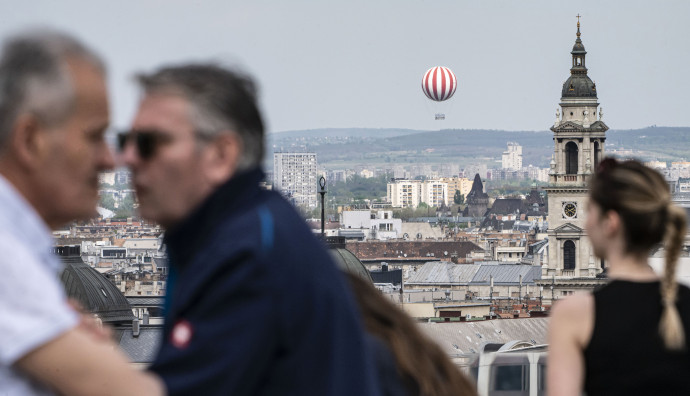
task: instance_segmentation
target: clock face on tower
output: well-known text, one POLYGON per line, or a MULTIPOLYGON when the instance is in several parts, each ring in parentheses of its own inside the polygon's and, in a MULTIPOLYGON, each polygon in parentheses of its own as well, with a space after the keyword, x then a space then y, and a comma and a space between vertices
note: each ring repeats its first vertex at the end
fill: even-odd
POLYGON ((576 218, 577 216, 577 203, 575 202, 562 202, 563 208, 562 212, 563 218, 570 219, 576 218))

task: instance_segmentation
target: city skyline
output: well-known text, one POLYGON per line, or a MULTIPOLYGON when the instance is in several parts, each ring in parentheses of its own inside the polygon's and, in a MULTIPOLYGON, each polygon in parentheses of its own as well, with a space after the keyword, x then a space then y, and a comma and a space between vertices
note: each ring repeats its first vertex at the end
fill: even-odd
POLYGON ((58 3, 43 1, 12 4, 3 14, 0 35, 3 39, 13 32, 33 26, 52 26, 75 34, 97 49, 109 63, 113 127, 127 128, 137 104, 137 92, 131 78, 137 71, 149 71, 161 64, 211 60, 241 67, 255 76, 261 89, 260 100, 265 113, 269 132, 306 129, 364 127, 369 128, 546 130, 553 123, 563 81, 568 77, 571 49, 575 39, 576 15, 581 15, 582 39, 586 49, 590 76, 596 81, 605 121, 614 129, 635 129, 651 125, 670 126, 690 126, 690 115, 683 110, 689 83, 683 73, 689 61, 690 28, 684 20, 690 11, 690 3, 682 1, 649 2, 639 1, 582 2, 561 4, 544 0, 518 2, 503 0, 489 3, 464 1, 371 2, 323 3, 305 0, 283 3, 274 1, 232 2, 209 1, 204 3, 140 1, 98 4, 69 0, 58 3), (458 77, 458 87, 453 99, 436 109, 421 91, 421 78, 428 68, 441 65, 450 67, 458 77), (447 113, 445 121, 433 121, 437 110, 447 113))

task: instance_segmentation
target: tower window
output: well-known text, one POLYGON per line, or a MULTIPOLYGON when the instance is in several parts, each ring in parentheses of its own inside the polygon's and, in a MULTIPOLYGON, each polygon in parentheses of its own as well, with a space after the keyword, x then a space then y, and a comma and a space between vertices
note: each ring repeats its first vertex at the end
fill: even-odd
POLYGON ((563 250, 563 266, 564 270, 574 270, 575 268, 576 255, 574 242, 570 240, 564 241, 563 250))
POLYGON ((566 144, 565 149, 566 159, 565 157, 566 163, 566 174, 577 174, 578 170, 578 147, 576 143, 571 141, 566 144))
POLYGON ((598 164, 600 160, 600 146, 598 141, 595 141, 594 144, 594 161, 595 169, 598 164))

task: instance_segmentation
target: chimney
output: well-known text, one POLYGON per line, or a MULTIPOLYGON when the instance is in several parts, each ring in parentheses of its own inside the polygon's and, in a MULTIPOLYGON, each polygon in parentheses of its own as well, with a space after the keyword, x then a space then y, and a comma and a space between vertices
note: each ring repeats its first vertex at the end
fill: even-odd
POLYGON ((140 332, 140 325, 138 317, 132 320, 132 333, 135 338, 136 338, 139 336, 140 332))

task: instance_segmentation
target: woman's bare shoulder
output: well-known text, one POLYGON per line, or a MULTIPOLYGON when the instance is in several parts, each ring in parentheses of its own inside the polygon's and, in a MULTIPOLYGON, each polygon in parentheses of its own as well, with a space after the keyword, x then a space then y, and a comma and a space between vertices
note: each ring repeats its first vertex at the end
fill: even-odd
POLYGON ((579 292, 557 301, 553 304, 551 316, 554 317, 567 315, 569 317, 580 314, 591 315, 594 309, 594 300, 593 295, 589 292, 579 292))
POLYGON ((577 293, 557 301, 554 305, 551 311, 551 327, 552 331, 562 332, 569 334, 575 338, 577 344, 583 347, 589 342, 593 326, 594 318, 594 298, 592 294, 588 292, 577 293))

